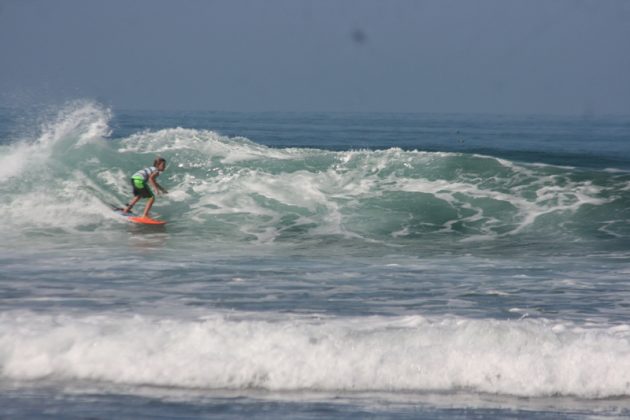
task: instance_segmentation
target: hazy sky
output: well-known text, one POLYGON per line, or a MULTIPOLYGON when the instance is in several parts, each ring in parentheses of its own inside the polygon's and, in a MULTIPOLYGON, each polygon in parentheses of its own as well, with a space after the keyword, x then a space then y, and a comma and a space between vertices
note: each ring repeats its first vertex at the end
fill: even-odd
POLYGON ((176 110, 444 112, 566 114, 630 114, 630 0, 250 0, 0 0, 0 104, 14 106, 71 99, 95 99, 115 108, 176 110))

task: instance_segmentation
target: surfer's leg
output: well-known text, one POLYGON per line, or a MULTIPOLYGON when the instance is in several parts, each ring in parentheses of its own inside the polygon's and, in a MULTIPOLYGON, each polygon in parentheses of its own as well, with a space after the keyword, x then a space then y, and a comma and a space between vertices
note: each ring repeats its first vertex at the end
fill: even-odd
POLYGON ((143 217, 149 217, 148 215, 151 208, 155 200, 155 198, 154 197, 150 197, 147 202, 144 212, 143 217))
POLYGON ((139 201, 141 197, 139 196, 135 196, 129 205, 124 209, 122 213, 125 214, 131 211, 131 210, 135 204, 139 201))

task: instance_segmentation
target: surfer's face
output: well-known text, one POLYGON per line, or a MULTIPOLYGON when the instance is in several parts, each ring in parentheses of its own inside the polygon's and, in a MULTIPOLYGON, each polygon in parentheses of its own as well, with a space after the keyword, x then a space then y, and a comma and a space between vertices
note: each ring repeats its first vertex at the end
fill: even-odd
POLYGON ((166 166, 165 162, 160 162, 157 167, 157 168, 160 172, 164 171, 166 166))

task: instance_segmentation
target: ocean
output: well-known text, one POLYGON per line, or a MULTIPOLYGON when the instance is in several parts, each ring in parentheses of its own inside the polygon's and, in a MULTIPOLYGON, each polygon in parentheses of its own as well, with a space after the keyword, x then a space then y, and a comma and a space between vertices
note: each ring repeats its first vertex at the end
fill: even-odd
POLYGON ((55 106, 0 111, 0 417, 44 419, 241 418, 487 418, 496 419, 621 418, 630 416, 630 117, 579 117, 413 114, 173 112, 116 110, 90 100, 55 106), (157 179, 170 193, 158 196, 151 215, 169 222, 163 227, 135 225, 110 210, 132 199, 129 177, 159 155, 167 159, 167 170, 157 179))

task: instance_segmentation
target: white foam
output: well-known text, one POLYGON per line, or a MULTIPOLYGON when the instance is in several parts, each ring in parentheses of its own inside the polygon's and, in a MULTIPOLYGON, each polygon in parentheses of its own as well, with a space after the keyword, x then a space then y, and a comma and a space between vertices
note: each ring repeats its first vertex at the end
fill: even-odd
POLYGON ((226 389, 258 388, 271 390, 442 391, 466 390, 524 396, 569 395, 590 398, 630 395, 630 328, 626 326, 592 326, 537 320, 508 321, 413 317, 385 318, 375 317, 345 318, 281 317, 255 320, 253 313, 237 320, 215 313, 199 319, 177 319, 113 314, 87 315, 45 315, 25 312, 0 314, 0 376, 5 379, 29 380, 48 379, 102 381, 121 384, 226 389))
POLYGON ((42 160, 39 154, 33 153, 32 147, 25 143, 20 143, 9 146, 0 146, 2 151, 0 158, 0 182, 4 182, 21 174, 27 165, 38 166, 39 162, 42 160))
MULTIPOLYGON (((209 165, 212 158, 220 158, 222 163, 230 164, 258 159, 288 159, 292 157, 291 149, 274 149, 254 143, 247 139, 240 137, 231 138, 210 130, 200 130, 177 127, 155 131, 147 131, 133 135, 121 142, 120 152, 161 153, 169 153, 176 156, 179 151, 193 151, 198 158, 205 159, 205 163, 209 165)), ((196 162, 187 162, 184 166, 194 165, 196 162)))
MULTIPOLYGON (((94 222, 94 215, 101 213, 103 205, 93 195, 94 191, 107 195, 103 188, 67 161, 68 156, 75 150, 89 144, 98 143, 111 133, 107 123, 111 117, 110 111, 90 102, 78 101, 69 104, 60 111, 55 118, 44 124, 38 137, 6 146, 5 153, 0 160, 0 187, 7 187, 3 191, 3 199, 0 203, 0 214, 5 222, 2 228, 29 227, 73 227, 94 222)), ((99 165, 98 156, 92 156, 85 159, 87 165, 99 165)))
POLYGON ((62 159, 67 150, 73 148, 103 139, 110 133, 108 122, 111 117, 110 111, 89 102, 76 102, 69 105, 60 111, 54 120, 43 125, 40 135, 35 139, 27 139, 11 145, 3 147, 3 155, 0 159, 0 182, 6 181, 10 178, 21 176, 28 170, 27 179, 31 179, 37 176, 52 159, 62 159))
POLYGON ((460 214, 457 218, 445 224, 444 231, 450 231, 453 223, 471 223, 483 220, 483 226, 479 227, 481 234, 468 236, 464 241, 479 240, 486 240, 500 235, 495 234, 493 229, 502 224, 517 223, 516 227, 504 234, 516 234, 534 224, 541 216, 566 212, 574 213, 584 205, 602 205, 614 200, 599 198, 603 188, 595 185, 588 181, 571 182, 560 177, 535 175, 525 167, 499 160, 501 164, 513 170, 510 176, 511 180, 506 178, 501 182, 497 179, 492 179, 496 184, 507 186, 522 176, 532 177, 527 183, 527 190, 522 187, 511 188, 505 192, 498 188, 489 188, 484 186, 491 179, 480 179, 456 180, 440 179, 436 180, 404 178, 392 178, 389 182, 396 186, 390 189, 410 192, 427 193, 443 201, 460 214), (486 199, 498 202, 503 202, 514 208, 512 219, 501 220, 485 214, 482 207, 475 207, 474 200, 486 199), (472 215, 464 217, 461 213, 462 208, 474 211, 472 215), (534 199, 528 196, 532 191, 536 194, 534 199))
POLYGON ((89 101, 77 101, 67 105, 60 111, 55 119, 49 123, 43 126, 42 135, 36 140, 39 146, 50 148, 56 148, 59 153, 62 153, 68 149, 82 146, 88 143, 94 142, 104 138, 111 134, 111 130, 108 125, 111 115, 111 111, 89 101))
MULTIPOLYGON (((558 167, 544 166, 545 171, 536 171, 533 165, 528 166, 490 157, 442 153, 408 152, 395 148, 382 151, 350 151, 337 153, 299 149, 268 149, 247 141, 236 142, 210 132, 204 133, 193 130, 187 134, 200 137, 203 144, 200 162, 188 162, 179 168, 187 173, 180 178, 187 197, 201 196, 198 202, 191 202, 191 218, 198 220, 223 214, 242 214, 252 216, 256 221, 241 226, 244 233, 274 239, 274 225, 287 212, 300 214, 301 222, 317 226, 308 231, 312 234, 328 234, 370 238, 369 226, 360 226, 361 216, 352 214, 369 200, 377 199, 389 193, 404 192, 429 194, 443 202, 446 210, 455 212, 456 216, 446 220, 435 218, 442 226, 433 225, 429 214, 427 222, 423 222, 421 214, 411 213, 407 219, 394 224, 390 237, 404 237, 415 233, 415 229, 409 229, 409 223, 449 232, 464 226, 466 230, 464 241, 488 241, 500 236, 517 234, 533 225, 545 215, 565 215, 569 217, 585 205, 601 206, 615 198, 603 198, 604 188, 587 181, 574 181, 558 167), (451 163, 449 159, 473 159, 487 159, 495 174, 462 171, 454 174, 442 170, 451 163), (308 165, 306 159, 313 157, 332 159, 331 164, 319 171, 300 169, 308 165), (284 166, 273 159, 294 159, 289 171, 277 172, 284 166), (210 155, 217 153, 223 166, 211 168, 210 155), (188 172, 203 169, 205 164, 209 175, 196 177, 188 172), (242 164, 248 160, 259 159, 262 164, 242 164)), ((146 142, 155 146, 157 137, 166 136, 163 144, 174 144, 172 134, 158 132, 147 136, 146 142)))

